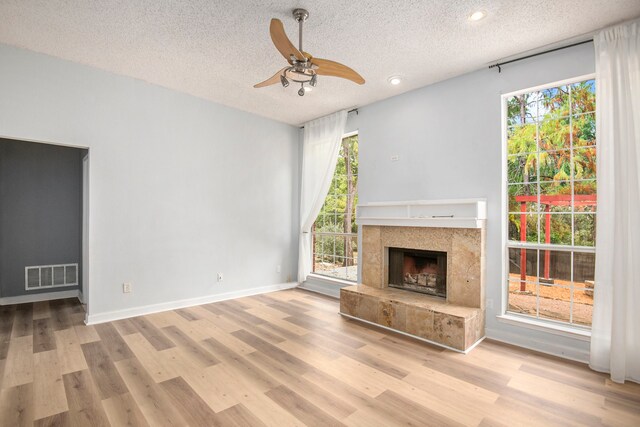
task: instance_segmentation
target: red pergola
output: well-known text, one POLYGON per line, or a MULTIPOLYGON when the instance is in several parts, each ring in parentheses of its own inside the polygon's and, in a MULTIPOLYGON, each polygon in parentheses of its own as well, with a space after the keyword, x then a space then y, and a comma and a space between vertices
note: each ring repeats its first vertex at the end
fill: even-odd
MULTIPOLYGON (((571 194, 563 195, 540 195, 540 204, 544 205, 545 225, 545 243, 550 244, 551 212, 551 206, 571 206, 572 198, 571 194)), ((521 220, 520 236, 521 242, 526 242, 527 224, 527 216, 526 202, 538 202, 538 195, 522 195, 515 197, 516 202, 520 202, 521 220)), ((582 206, 595 206, 597 201, 597 194, 589 194, 585 195, 573 195, 573 204, 575 207, 582 206)), ((521 277, 520 282, 520 291, 526 291, 526 249, 522 248, 520 256, 520 273, 521 277)), ((544 278, 549 280, 550 268, 550 250, 545 250, 544 269, 544 278)))

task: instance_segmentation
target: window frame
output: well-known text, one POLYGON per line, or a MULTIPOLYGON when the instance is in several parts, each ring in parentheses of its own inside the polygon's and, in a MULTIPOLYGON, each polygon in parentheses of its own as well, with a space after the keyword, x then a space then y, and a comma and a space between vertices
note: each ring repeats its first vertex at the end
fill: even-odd
MULTIPOLYGON (((525 247, 532 250, 549 249, 544 244, 536 243, 509 243, 509 223, 508 219, 509 209, 508 184, 508 99, 515 96, 576 83, 588 80, 593 80, 597 82, 595 73, 587 74, 523 89, 501 94, 501 180, 501 243, 502 247, 501 282, 501 294, 500 309, 497 316, 501 322, 520 324, 531 328, 546 330, 562 334, 586 337, 590 336, 591 327, 562 321, 542 318, 508 311, 509 293, 509 248, 525 247)), ((593 247, 587 247, 571 245, 555 245, 549 250, 555 250, 575 252, 595 252, 597 241, 593 247)))
MULTIPOLYGON (((354 259, 356 266, 356 280, 354 281, 347 279, 331 276, 316 272, 312 270, 310 276, 321 281, 330 282, 340 285, 345 285, 350 286, 359 283, 360 279, 359 275, 360 275, 359 261, 360 253, 358 253, 358 258, 354 259)), ((313 266, 315 254, 315 235, 317 235, 313 226, 312 227, 312 234, 310 256, 310 261, 313 266)), ((341 137, 341 141, 352 136, 358 136, 358 147, 360 147, 360 139, 359 130, 356 130, 344 133, 341 137)), ((360 228, 358 225, 358 231, 355 233, 348 233, 348 235, 355 235, 358 247, 360 247, 360 243, 359 232, 360 228)), ((343 234, 345 233, 325 233, 328 235, 336 235, 343 234)), ((356 184, 356 197, 358 194, 358 187, 359 179, 356 184)), ((315 217, 314 224, 318 220, 318 216, 315 217)), ((354 211, 354 216, 357 215, 357 211, 354 211)), ((325 203, 327 198, 329 194, 325 198, 325 203)))

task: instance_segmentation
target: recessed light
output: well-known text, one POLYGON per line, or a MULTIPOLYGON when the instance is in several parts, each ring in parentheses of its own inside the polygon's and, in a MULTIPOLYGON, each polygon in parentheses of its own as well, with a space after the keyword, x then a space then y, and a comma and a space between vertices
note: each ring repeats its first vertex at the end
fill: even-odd
POLYGON ((400 76, 393 76, 389 78, 388 81, 391 85, 397 85, 401 83, 401 79, 400 76))
POLYGON ((478 21, 486 17, 486 12, 481 10, 479 10, 474 12, 467 18, 471 21, 478 21))
POLYGON ((314 89, 312 87, 308 86, 304 86, 305 93, 306 92, 310 92, 314 89))

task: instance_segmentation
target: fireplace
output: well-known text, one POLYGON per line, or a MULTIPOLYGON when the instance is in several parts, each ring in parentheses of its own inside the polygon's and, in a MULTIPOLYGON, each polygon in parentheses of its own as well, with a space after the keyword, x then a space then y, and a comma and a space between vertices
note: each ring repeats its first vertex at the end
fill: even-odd
POLYGON ((388 248, 388 286, 392 287, 426 294, 444 298, 446 299, 447 293, 446 279, 447 275, 447 256, 446 252, 411 249, 393 248, 388 248))
POLYGON ((362 228, 359 249, 361 260, 360 284, 340 289, 340 313, 345 316, 390 329, 458 351, 467 352, 484 336, 485 326, 484 301, 486 204, 484 200, 466 199, 462 200, 448 200, 371 203, 357 206, 357 222, 362 228))

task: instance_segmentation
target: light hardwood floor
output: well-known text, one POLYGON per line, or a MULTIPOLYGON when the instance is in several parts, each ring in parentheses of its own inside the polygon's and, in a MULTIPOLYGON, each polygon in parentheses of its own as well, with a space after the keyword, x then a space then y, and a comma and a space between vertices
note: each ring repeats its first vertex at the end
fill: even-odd
POLYGON ((84 325, 82 308, 76 301, 68 300, 0 307, 0 425, 5 426, 87 426, 164 425, 223 426, 318 426, 351 425, 355 426, 434 425, 504 426, 597 425, 640 426, 640 384, 618 385, 585 366, 513 347, 487 341, 465 356, 339 317, 337 301, 299 290, 290 290, 90 326, 84 325))

